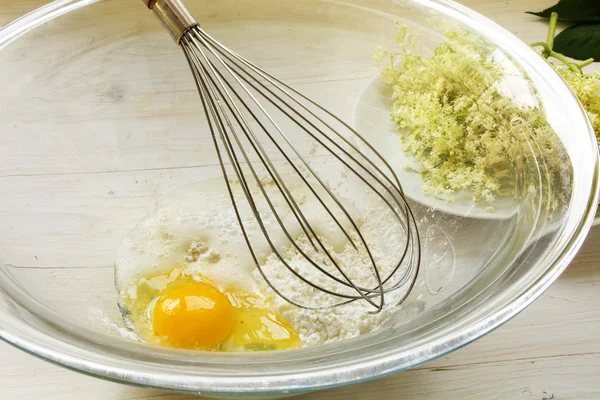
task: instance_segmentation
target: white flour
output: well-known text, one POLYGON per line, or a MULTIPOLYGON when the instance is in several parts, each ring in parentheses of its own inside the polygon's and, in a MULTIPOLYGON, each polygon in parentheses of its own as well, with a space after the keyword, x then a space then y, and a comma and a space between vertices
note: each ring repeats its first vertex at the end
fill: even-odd
MULTIPOLYGON (((399 310, 394 305, 405 291, 401 289, 385 296, 387 306, 377 314, 372 313, 376 308, 362 300, 323 310, 303 309, 292 305, 282 298, 274 294, 262 278, 258 270, 254 270, 254 276, 264 290, 273 294, 273 302, 277 312, 290 321, 300 335, 304 346, 316 345, 350 338, 376 330, 385 325, 399 310)), ((275 254, 271 254, 261 269, 279 291, 293 301, 314 307, 324 307, 341 301, 339 299, 311 287, 290 273, 275 254)), ((344 272, 351 278, 355 285, 365 287, 373 287, 376 283, 370 262, 367 258, 353 250, 348 243, 343 250, 335 254, 337 263, 344 266, 344 272)), ((339 284, 331 285, 332 280, 312 266, 298 251, 289 248, 285 253, 284 257, 291 266, 306 279, 328 289, 340 288, 339 284)), ((384 250, 399 239, 398 234, 387 233, 385 247, 371 247, 376 261, 383 276, 394 266, 394 255, 384 250)), ((360 227, 368 244, 382 240, 381 236, 382 224, 387 220, 386 216, 375 211, 360 227)), ((305 237, 300 237, 301 248, 311 257, 315 256, 314 251, 309 245, 305 237)), ((352 289, 347 289, 344 294, 355 294, 352 289)), ((405 271, 401 268, 394 276, 399 276, 405 271)))

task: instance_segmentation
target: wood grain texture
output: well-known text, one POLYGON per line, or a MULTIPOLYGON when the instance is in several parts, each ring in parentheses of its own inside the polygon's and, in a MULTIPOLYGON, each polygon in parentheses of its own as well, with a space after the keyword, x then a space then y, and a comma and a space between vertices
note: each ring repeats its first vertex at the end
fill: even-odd
MULTIPOLYGON (((600 275, 600 227, 592 230, 579 254, 567 270, 544 295, 514 319, 490 334, 458 351, 415 369, 372 382, 296 397, 305 400, 338 399, 384 400, 391 399, 415 400, 419 399, 440 400, 454 399, 469 400, 489 399, 582 400, 600 399, 600 275)), ((0 343, 0 399, 89 400, 183 400, 198 398, 194 396, 164 393, 106 382, 63 369, 32 357, 4 343, 0 343)), ((462 3, 486 15, 527 42, 543 40, 546 32, 546 24, 536 17, 524 14, 525 10, 541 10, 552 4, 552 0, 463 0, 462 3)), ((5 2, 0 9, 0 26, 45 2, 39 0, 5 2)), ((115 188, 101 185, 97 187, 99 198, 115 188)), ((133 222, 140 210, 128 213, 133 222)), ((110 196, 101 199, 110 202, 110 196)))

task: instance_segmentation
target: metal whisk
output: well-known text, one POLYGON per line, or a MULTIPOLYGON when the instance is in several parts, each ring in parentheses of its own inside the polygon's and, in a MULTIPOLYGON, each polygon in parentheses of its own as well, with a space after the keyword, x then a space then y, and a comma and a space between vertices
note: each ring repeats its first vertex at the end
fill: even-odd
POLYGON ((290 303, 303 308, 327 308, 359 300, 368 302, 376 313, 384 308, 386 294, 395 291, 401 292, 393 300, 397 303, 404 301, 415 284, 420 262, 420 244, 415 219, 406 201, 398 179, 388 164, 375 149, 347 124, 300 93, 219 43, 202 29, 180 0, 142 0, 154 13, 175 42, 182 48, 195 80, 233 207, 243 235, 256 265, 265 280, 276 293, 290 303), (326 304, 303 304, 297 299, 293 299, 276 286, 263 270, 255 243, 248 233, 252 229, 259 231, 284 268, 301 284, 305 284, 330 297, 326 304), (391 246, 381 246, 363 234, 361 222, 370 217, 356 212, 340 194, 351 182, 356 196, 373 199, 371 212, 387 215, 382 231, 394 231, 400 239, 391 246), (372 285, 358 285, 330 245, 335 235, 344 237, 351 251, 355 251, 369 268, 372 285), (286 258, 285 249, 277 243, 276 237, 285 237, 296 253, 301 255, 324 279, 310 279, 286 258), (384 267, 378 260, 385 251, 395 253, 392 261, 384 267), (325 235, 319 228, 325 219, 329 225, 325 235), (330 182, 341 177, 343 184, 335 186, 330 182))

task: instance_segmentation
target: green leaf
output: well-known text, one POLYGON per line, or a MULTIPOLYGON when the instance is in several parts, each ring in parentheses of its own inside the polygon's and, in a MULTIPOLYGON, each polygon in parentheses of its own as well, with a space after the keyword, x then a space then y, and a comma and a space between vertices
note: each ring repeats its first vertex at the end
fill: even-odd
POLYGON ((600 61, 600 24, 582 24, 569 27, 557 35, 554 41, 553 50, 566 56, 579 60, 585 60, 589 58, 593 58, 600 61))
POLYGON ((600 0, 560 0, 557 4, 540 12, 526 12, 544 18, 550 18, 551 12, 557 12, 559 20, 578 22, 600 22, 600 0))

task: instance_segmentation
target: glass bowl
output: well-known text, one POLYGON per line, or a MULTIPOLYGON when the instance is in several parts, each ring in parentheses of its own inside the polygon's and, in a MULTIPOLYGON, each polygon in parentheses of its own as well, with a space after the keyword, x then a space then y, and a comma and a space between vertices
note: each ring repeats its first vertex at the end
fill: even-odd
MULTIPOLYGON (((280 396, 359 382, 414 367, 461 347, 501 325, 531 303, 561 274, 577 251, 593 221, 598 201, 598 153, 592 128, 579 103, 558 75, 529 47, 494 23, 466 8, 449 1, 413 0, 314 0, 188 1, 190 9, 213 36, 349 122, 361 133, 377 142, 376 131, 389 129, 389 112, 382 103, 377 67, 372 59, 379 45, 391 48, 400 22, 421 29, 414 52, 430 56, 443 39, 437 27, 452 25, 482 38, 517 79, 504 83, 509 97, 530 96, 546 116, 564 163, 561 172, 550 180, 544 160, 538 159, 515 175, 515 190, 498 213, 459 201, 452 203, 422 194, 419 180, 398 166, 397 173, 406 184, 422 237, 422 265, 414 292, 386 328, 351 339, 281 352, 229 353, 197 352, 156 347, 134 341, 122 320, 117 304, 113 266, 116 249, 127 232, 150 210, 158 197, 181 185, 220 177, 195 86, 183 55, 138 0, 57 0, 8 25, 0 33, 0 128, 0 314, 0 337, 29 353, 74 370, 110 380, 161 389, 217 396, 280 396), (550 183, 559 190, 564 202, 551 213, 544 207, 550 183)), ((391 158, 403 151, 401 145, 375 144, 391 158)))

